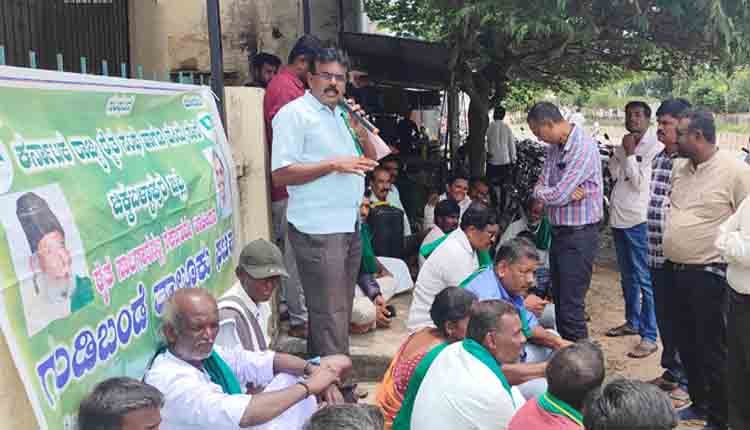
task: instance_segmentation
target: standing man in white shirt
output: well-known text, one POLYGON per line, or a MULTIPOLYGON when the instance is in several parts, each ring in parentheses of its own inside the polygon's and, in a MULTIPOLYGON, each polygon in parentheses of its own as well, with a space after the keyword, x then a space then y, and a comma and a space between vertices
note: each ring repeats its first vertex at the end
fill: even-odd
POLYGON ((750 326, 750 199, 745 198, 734 215, 720 226, 716 246, 728 264, 727 272, 729 303, 727 334, 728 342, 728 385, 729 423, 732 428, 750 428, 750 411, 748 404, 750 389, 747 383, 750 373, 750 343, 746 337, 750 326))
POLYGON ((626 128, 629 133, 623 137, 622 145, 615 148, 614 153, 609 163, 609 168, 615 183, 612 193, 610 222, 613 233, 621 279, 621 284, 625 301, 625 323, 608 331, 607 335, 613 337, 640 334, 641 342, 627 355, 632 358, 641 358, 646 357, 657 351, 657 325, 653 291, 648 263, 647 214, 650 192, 650 184, 652 172, 652 160, 663 150, 663 144, 658 140, 655 127, 650 127, 651 109, 644 101, 631 101, 626 106, 626 128))
POLYGON ((517 159, 516 150, 516 140, 509 126, 503 122, 506 112, 503 107, 498 106, 494 109, 492 122, 489 126, 486 134, 487 140, 487 175, 492 184, 500 187, 500 192, 498 196, 500 203, 499 207, 504 207, 504 187, 502 186, 509 178, 512 173, 512 168, 517 159))
POLYGON ((342 398, 335 385, 340 380, 341 370, 329 365, 316 366, 298 357, 271 351, 255 352, 238 347, 227 349, 214 345, 219 329, 218 305, 210 292, 202 288, 179 289, 169 300, 164 311, 162 329, 167 346, 156 354, 143 380, 162 392, 165 401, 162 411, 161 430, 232 430, 269 423, 283 429, 299 429, 315 410, 315 401, 312 395, 325 395, 327 402, 342 398), (246 393, 245 386, 267 386, 277 374, 289 374, 298 378, 296 383, 283 389, 255 394, 246 393), (289 417, 284 413, 301 403, 313 403, 306 413, 289 417))
POLYGON ((494 235, 492 228, 496 226, 495 215, 489 208, 480 203, 472 203, 461 218, 460 228, 452 232, 430 255, 420 270, 416 282, 407 325, 410 333, 425 327, 433 326, 429 311, 436 295, 446 288, 452 286, 459 286, 461 282, 479 268, 479 263, 477 251, 488 249, 493 243, 494 235))

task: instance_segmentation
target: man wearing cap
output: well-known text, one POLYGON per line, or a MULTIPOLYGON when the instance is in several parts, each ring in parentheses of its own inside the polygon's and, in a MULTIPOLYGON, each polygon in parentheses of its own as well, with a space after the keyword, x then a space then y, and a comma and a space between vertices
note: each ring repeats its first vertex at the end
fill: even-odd
POLYGON ((24 309, 28 334, 32 336, 43 329, 54 320, 65 318, 82 308, 95 299, 91 278, 72 273, 72 261, 71 254, 67 247, 65 232, 60 222, 44 199, 31 191, 20 196, 16 203, 16 215, 28 241, 31 252, 29 259, 29 270, 32 277, 22 280, 21 293, 24 309))

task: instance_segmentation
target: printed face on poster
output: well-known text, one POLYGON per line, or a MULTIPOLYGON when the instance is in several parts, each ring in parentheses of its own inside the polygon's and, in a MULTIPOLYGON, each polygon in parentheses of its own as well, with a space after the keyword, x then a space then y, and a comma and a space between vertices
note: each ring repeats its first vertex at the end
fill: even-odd
POLYGON ((179 288, 206 288, 218 296, 233 284, 232 255, 234 247, 237 186, 231 154, 211 92, 200 87, 0 67, 0 180, 0 326, 41 428, 66 430, 75 426, 78 403, 101 380, 115 376, 141 377, 162 339, 158 329, 166 301, 179 288))

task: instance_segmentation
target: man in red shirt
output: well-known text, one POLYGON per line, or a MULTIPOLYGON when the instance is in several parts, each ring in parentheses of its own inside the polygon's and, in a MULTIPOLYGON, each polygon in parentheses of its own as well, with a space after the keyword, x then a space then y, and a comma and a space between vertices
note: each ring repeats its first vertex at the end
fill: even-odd
MULTIPOLYGON (((311 63, 315 54, 322 46, 322 42, 313 35, 304 35, 296 42, 289 55, 288 62, 268 84, 263 102, 265 127, 268 146, 269 158, 273 139, 272 120, 279 110, 288 103, 304 95, 307 76, 311 63)), ((273 240, 284 253, 285 264, 290 276, 282 284, 282 296, 286 301, 289 310, 290 324, 289 335, 306 339, 307 309, 294 255, 288 240, 286 213, 288 198, 286 187, 275 187, 272 183, 271 197, 273 232, 273 240)))

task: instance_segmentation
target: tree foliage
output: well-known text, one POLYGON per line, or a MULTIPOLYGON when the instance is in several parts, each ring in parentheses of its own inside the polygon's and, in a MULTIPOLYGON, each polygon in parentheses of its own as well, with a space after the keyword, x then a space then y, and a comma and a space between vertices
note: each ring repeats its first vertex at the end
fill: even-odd
POLYGON ((521 88, 569 89, 573 86, 588 90, 623 76, 629 70, 664 72, 683 71, 696 64, 712 64, 727 68, 744 63, 748 53, 750 20, 750 0, 365 0, 366 10, 371 19, 399 34, 445 43, 450 49, 449 67, 453 74, 455 84, 470 96, 470 136, 473 173, 480 171, 483 163, 480 150, 487 124, 487 110, 521 88))

